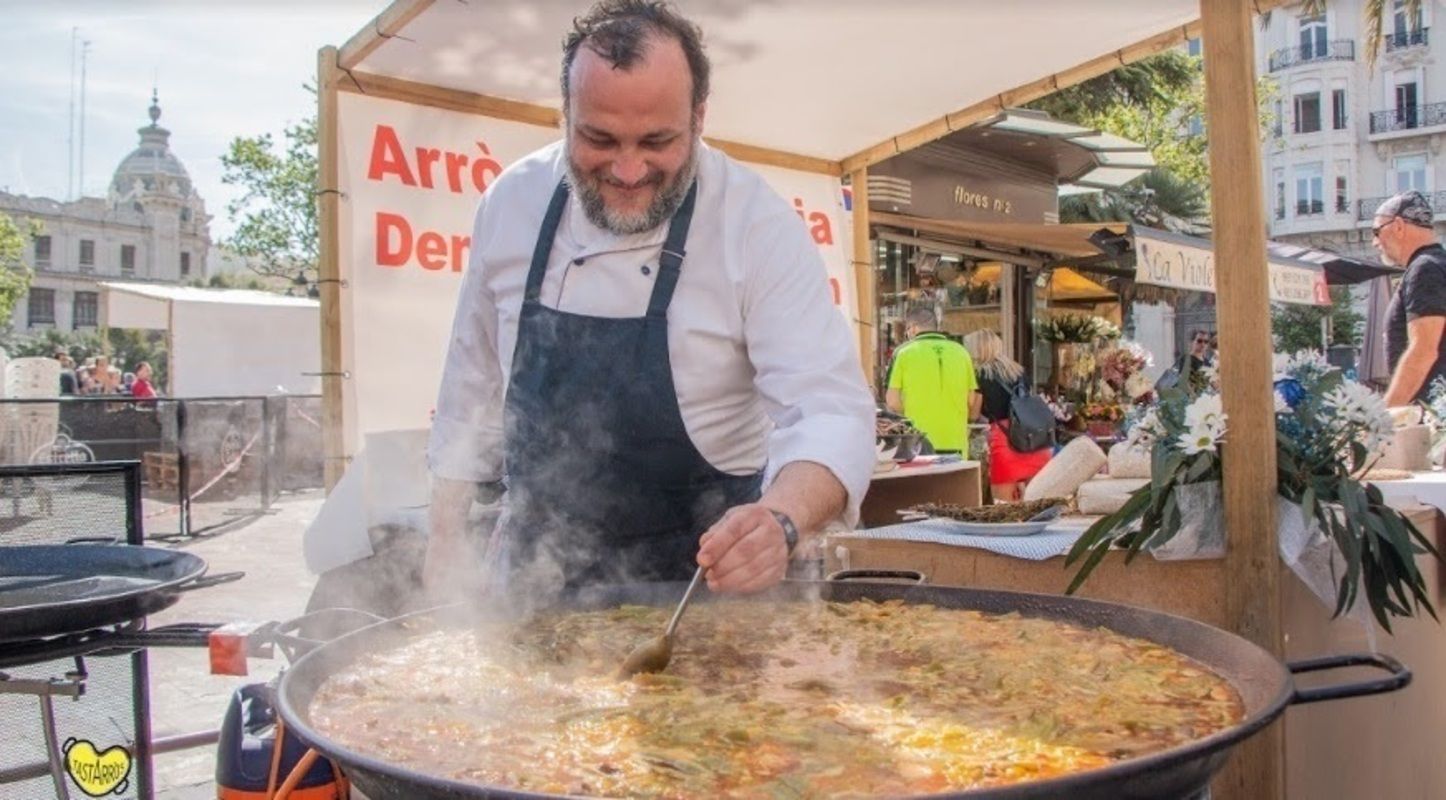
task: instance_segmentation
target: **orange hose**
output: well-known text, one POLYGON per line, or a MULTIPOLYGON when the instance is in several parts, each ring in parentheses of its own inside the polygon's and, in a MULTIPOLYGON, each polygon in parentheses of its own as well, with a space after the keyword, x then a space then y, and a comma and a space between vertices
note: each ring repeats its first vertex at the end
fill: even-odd
POLYGON ((271 800, 286 800, 290 793, 302 780, 320 755, 315 749, 309 749, 293 768, 286 779, 271 800))
POLYGON ((276 720, 273 743, 273 749, 266 793, 266 798, 274 798, 278 780, 284 741, 285 729, 284 722, 278 714, 276 720))

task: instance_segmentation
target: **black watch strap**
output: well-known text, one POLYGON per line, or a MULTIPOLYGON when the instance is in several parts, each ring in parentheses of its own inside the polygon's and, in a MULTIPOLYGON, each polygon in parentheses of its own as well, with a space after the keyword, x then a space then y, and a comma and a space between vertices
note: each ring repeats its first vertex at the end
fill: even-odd
POLYGON ((793 553, 797 546, 799 538, 799 533, 797 527, 789 516, 781 511, 771 510, 771 512, 782 528, 784 533, 787 550, 790 555, 793 553))

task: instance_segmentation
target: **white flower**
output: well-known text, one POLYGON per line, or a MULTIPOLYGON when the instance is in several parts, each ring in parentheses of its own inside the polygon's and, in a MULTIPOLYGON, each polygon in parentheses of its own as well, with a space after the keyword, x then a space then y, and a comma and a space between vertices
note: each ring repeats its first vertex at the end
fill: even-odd
POLYGON ((1291 357, 1283 353, 1275 353, 1273 356, 1273 380, 1280 380, 1290 376, 1289 372, 1291 361, 1291 357))
POLYGON ((1351 381, 1344 381, 1324 397, 1325 405, 1350 422, 1363 423, 1378 409, 1384 415, 1385 408, 1380 396, 1361 384, 1351 381))
POLYGON ((1213 393, 1207 393, 1199 396, 1193 400, 1185 410, 1185 423, 1192 428, 1203 426, 1219 427, 1223 431, 1225 418, 1220 395, 1213 393))
POLYGON ((1210 426, 1200 425, 1192 425, 1190 429, 1178 436, 1178 443, 1181 450, 1187 455, 1192 455, 1202 452, 1215 452, 1218 439, 1216 430, 1210 426))
POLYGON ((1101 381, 1099 388, 1099 396, 1102 401, 1112 401, 1116 399, 1116 392, 1108 383, 1101 381))
POLYGON ((1276 414, 1289 414, 1291 409, 1285 399, 1278 390, 1273 391, 1274 403, 1274 409, 1276 414))
POLYGON ((1351 433, 1355 441, 1363 444, 1369 453, 1379 453, 1394 437, 1394 425, 1381 396, 1362 384, 1352 381, 1346 381, 1323 397, 1323 405, 1333 413, 1332 423, 1342 431, 1351 433))
POLYGON ((1125 393, 1133 400, 1137 400, 1153 391, 1153 385, 1147 376, 1142 372, 1136 372, 1128 377, 1124 386, 1125 393))
POLYGON ((1152 445, 1155 440, 1164 437, 1167 433, 1155 407, 1151 407, 1138 419, 1130 429, 1127 438, 1128 444, 1146 447, 1152 445))

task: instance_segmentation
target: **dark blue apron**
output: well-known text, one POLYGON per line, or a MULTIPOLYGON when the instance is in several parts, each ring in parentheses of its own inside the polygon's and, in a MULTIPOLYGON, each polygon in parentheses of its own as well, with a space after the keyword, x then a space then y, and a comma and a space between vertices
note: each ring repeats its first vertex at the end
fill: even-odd
POLYGON ((606 318, 566 313, 544 306, 539 299, 554 238, 570 195, 564 182, 555 192, 536 243, 522 304, 504 416, 509 522, 504 532, 514 568, 543 558, 560 567, 567 588, 639 580, 686 580, 694 572, 699 536, 731 507, 758 499, 762 474, 732 476, 717 470, 698 452, 684 425, 673 380, 668 343, 667 312, 678 280, 698 188, 694 185, 670 222, 646 316, 639 318, 606 318))

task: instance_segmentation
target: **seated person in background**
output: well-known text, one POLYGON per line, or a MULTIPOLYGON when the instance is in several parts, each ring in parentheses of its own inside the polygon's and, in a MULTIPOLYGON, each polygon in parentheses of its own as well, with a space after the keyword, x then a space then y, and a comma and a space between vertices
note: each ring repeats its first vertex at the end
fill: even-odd
POLYGON ((1017 388, 1026 387, 1023 367, 1005 354, 1002 339, 992 331, 980 330, 965 336, 965 346, 971 354, 979 387, 971 407, 971 417, 981 416, 989 423, 989 478, 993 500, 1010 502, 1019 500, 1025 484, 1037 474, 1051 458, 1051 448, 1025 453, 1015 450, 1010 444, 1007 432, 1010 418, 1010 404, 1017 388))
POLYGON ((908 418, 911 424, 925 435, 937 453, 957 453, 968 458, 968 435, 969 405, 976 388, 974 368, 969 352, 960 344, 939 331, 932 308, 916 308, 907 313, 906 328, 910 340, 897 349, 889 368, 886 401, 889 409, 908 418))

